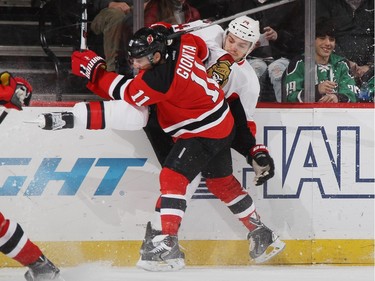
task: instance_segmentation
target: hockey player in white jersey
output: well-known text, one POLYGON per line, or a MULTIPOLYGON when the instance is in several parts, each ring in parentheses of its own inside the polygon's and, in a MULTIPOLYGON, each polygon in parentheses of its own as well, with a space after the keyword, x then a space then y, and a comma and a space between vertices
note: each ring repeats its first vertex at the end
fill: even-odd
MULTIPOLYGON (((217 82, 225 92, 226 98, 229 102, 237 98, 239 98, 246 115, 247 122, 250 129, 254 136, 256 132, 256 125, 253 118, 260 91, 259 80, 254 70, 246 60, 247 56, 255 47, 260 35, 259 30, 259 22, 248 17, 244 16, 231 21, 228 27, 225 31, 218 25, 214 25, 194 32, 194 34, 199 36, 204 39, 210 51, 208 59, 205 62, 206 69, 210 76, 217 81, 217 82)), ((199 24, 203 21, 197 21, 190 24, 199 24)))

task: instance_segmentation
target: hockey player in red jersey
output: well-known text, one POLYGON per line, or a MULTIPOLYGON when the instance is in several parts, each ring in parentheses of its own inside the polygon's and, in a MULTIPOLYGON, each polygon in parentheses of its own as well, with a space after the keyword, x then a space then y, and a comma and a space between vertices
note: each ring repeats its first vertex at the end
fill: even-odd
POLYGON ((28 267, 29 269, 25 274, 25 279, 28 281, 38 281, 59 280, 59 269, 49 260, 45 257, 39 247, 30 241, 29 239, 25 234, 21 226, 17 223, 4 218, 3 214, 0 211, 0 252, 15 260, 24 266, 28 267))
POLYGON ((149 28, 143 28, 136 32, 131 42, 131 55, 134 60, 133 65, 141 71, 133 80, 124 80, 123 76, 108 72, 99 66, 104 63, 91 51, 74 53, 72 59, 72 70, 74 74, 84 75, 90 79, 89 88, 104 98, 119 99, 124 99, 128 102, 139 106, 157 104, 159 114, 158 120, 164 131, 168 133, 175 139, 175 143, 167 158, 160 173, 161 205, 161 217, 163 233, 154 238, 154 248, 144 254, 145 263, 163 263, 165 267, 182 268, 184 264, 184 255, 179 248, 177 233, 186 207, 185 200, 186 185, 202 170, 207 176, 210 188, 221 189, 222 181, 239 190, 243 190, 232 174, 230 144, 233 137, 233 118, 224 99, 224 94, 215 82, 208 78, 202 60, 208 55, 206 45, 200 38, 192 35, 186 35, 170 50, 174 55, 166 57, 166 45, 165 38, 159 38, 154 30, 149 28))
MULTIPOLYGON (((255 171, 254 184, 261 185, 274 176, 274 171, 273 161, 264 145, 256 144, 255 135, 256 128, 253 116, 259 94, 259 84, 258 79, 254 71, 245 59, 254 47, 259 39, 259 23, 246 16, 242 16, 230 22, 228 27, 225 31, 219 26, 215 25, 193 33, 203 38, 209 48, 210 54, 205 63, 209 77, 214 78, 224 91, 235 121, 236 133, 231 147, 244 156, 255 171), (254 161, 250 153, 257 154, 261 156, 254 161)), ((286 245, 276 235, 259 220, 257 229, 253 231, 250 224, 248 237, 250 244, 250 257, 257 263, 265 262, 280 252, 286 245), (261 239, 254 239, 254 237, 261 237, 261 239)), ((151 109, 148 124, 144 129, 161 164, 165 161, 172 142, 161 130, 155 117, 155 111, 151 109)), ((152 239, 160 230, 160 206, 158 201, 155 210, 155 216, 152 221, 147 224, 145 238, 141 248, 141 255, 146 245, 152 245, 152 239)), ((248 212, 236 211, 242 203, 243 210, 255 208, 250 195, 245 195, 246 200, 231 200, 239 202, 230 206, 230 210, 242 221, 248 221, 248 212)), ((200 175, 188 185, 188 194, 193 194, 200 183, 200 175)), ((189 28, 204 24, 201 20, 183 26, 189 28)), ((160 23, 153 26, 156 28, 164 23, 160 23)), ((138 266, 144 266, 141 259, 138 266)))
MULTIPOLYGON (((30 269, 25 274, 25 279, 28 281, 40 281, 57 280, 59 273, 59 269, 53 265, 53 263, 46 258, 38 246, 31 242, 25 234, 21 226, 17 223, 5 218, 0 211, 0 252, 24 265, 30 269)), ((32 94, 32 88, 26 80, 17 77, 13 78, 10 73, 4 72, 0 74, 0 104, 2 104, 6 107, 21 110, 23 105, 28 105, 32 94)))
MULTIPOLYGON (((126 80, 120 75, 105 72, 102 66, 105 62, 92 52, 74 53, 72 59, 73 73, 90 78, 89 87, 103 98, 124 99, 130 103, 141 105, 157 104, 158 120, 164 130, 174 137, 176 141, 163 166, 160 177, 162 195, 160 204, 162 227, 162 234, 153 238, 153 248, 145 249, 142 255, 143 268, 151 270, 178 269, 184 266, 184 257, 178 246, 177 231, 186 207, 185 194, 187 185, 202 169, 209 190, 227 204, 235 212, 247 212, 246 216, 239 219, 251 230, 258 230, 261 225, 250 196, 242 188, 232 174, 230 151, 229 148, 231 137, 226 136, 233 124, 221 91, 211 79, 207 78, 201 61, 207 56, 207 50, 203 41, 192 35, 184 35, 168 49, 169 56, 164 59, 166 41, 159 40, 155 32, 149 29, 141 29, 130 43, 130 54, 134 60, 133 65, 141 71, 133 80, 126 80), (245 211, 231 207, 230 202, 240 197, 249 204, 245 211), (163 254, 163 258, 158 254, 160 250, 163 254), (193 168, 191 162, 196 164, 193 168)), ((255 159, 266 158, 268 154, 264 147, 257 146, 248 156, 255 159)), ((274 241, 270 236, 271 242, 267 242, 267 246, 274 241)))

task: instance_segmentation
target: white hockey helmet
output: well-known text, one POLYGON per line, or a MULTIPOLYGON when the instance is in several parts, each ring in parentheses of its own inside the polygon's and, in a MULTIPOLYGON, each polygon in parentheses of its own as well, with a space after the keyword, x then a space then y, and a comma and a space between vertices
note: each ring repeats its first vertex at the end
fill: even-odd
POLYGON ((260 35, 259 26, 259 22, 247 16, 242 16, 240 17, 235 19, 230 22, 228 27, 228 31, 232 33, 236 36, 246 41, 251 42, 254 44, 259 40, 260 35))
POLYGON ((225 33, 224 40, 224 42, 228 33, 229 32, 241 39, 252 43, 250 48, 246 55, 248 55, 255 47, 260 37, 259 21, 257 21, 247 16, 241 16, 231 21, 228 26, 225 33))

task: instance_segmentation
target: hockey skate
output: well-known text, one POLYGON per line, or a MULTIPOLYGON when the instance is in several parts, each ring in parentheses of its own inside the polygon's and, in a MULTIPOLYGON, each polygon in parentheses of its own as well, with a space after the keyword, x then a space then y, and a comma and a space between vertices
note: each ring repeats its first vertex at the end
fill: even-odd
POLYGON ((50 113, 45 113, 38 116, 37 122, 39 127, 45 130, 56 130, 69 128, 73 128, 74 126, 74 116, 72 112, 54 112, 50 113))
POLYGON ((267 261, 275 256, 281 252, 285 248, 285 243, 279 239, 277 235, 271 230, 258 220, 257 222, 252 222, 257 225, 258 225, 256 229, 250 232, 247 237, 250 243, 249 248, 249 253, 251 258, 257 263, 262 263, 267 261))
POLYGON ((29 265, 29 269, 24 275, 26 280, 29 281, 37 281, 64 280, 59 277, 60 270, 50 261, 43 255, 34 263, 29 265))
POLYGON ((152 240, 152 245, 148 244, 143 248, 143 252, 138 262, 137 261, 137 266, 143 269, 150 271, 174 271, 179 270, 185 267, 184 257, 185 258, 184 253, 180 251, 178 240, 177 236, 163 235, 156 235, 152 240))
POLYGON ((153 229, 150 221, 149 221, 146 226, 146 229, 145 236, 142 243, 140 250, 140 255, 142 255, 145 250, 148 251, 152 250, 154 246, 153 245, 152 240, 155 236, 163 234, 162 233, 162 232, 158 230, 153 229))

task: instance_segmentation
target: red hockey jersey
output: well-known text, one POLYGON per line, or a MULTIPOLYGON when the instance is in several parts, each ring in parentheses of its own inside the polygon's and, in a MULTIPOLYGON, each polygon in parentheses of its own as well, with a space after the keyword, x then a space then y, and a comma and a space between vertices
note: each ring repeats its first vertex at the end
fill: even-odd
POLYGON ((165 63, 159 64, 150 70, 141 71, 134 79, 127 80, 124 76, 113 73, 103 71, 94 84, 89 83, 88 87, 97 94, 105 98, 114 99, 122 99, 134 105, 143 106, 156 104, 159 122, 164 131, 175 138, 203 137, 210 138, 224 138, 232 131, 234 121, 224 97, 224 93, 215 81, 207 76, 206 70, 202 62, 208 55, 208 49, 203 40, 191 34, 185 34, 171 46, 168 47, 168 55, 165 63))

